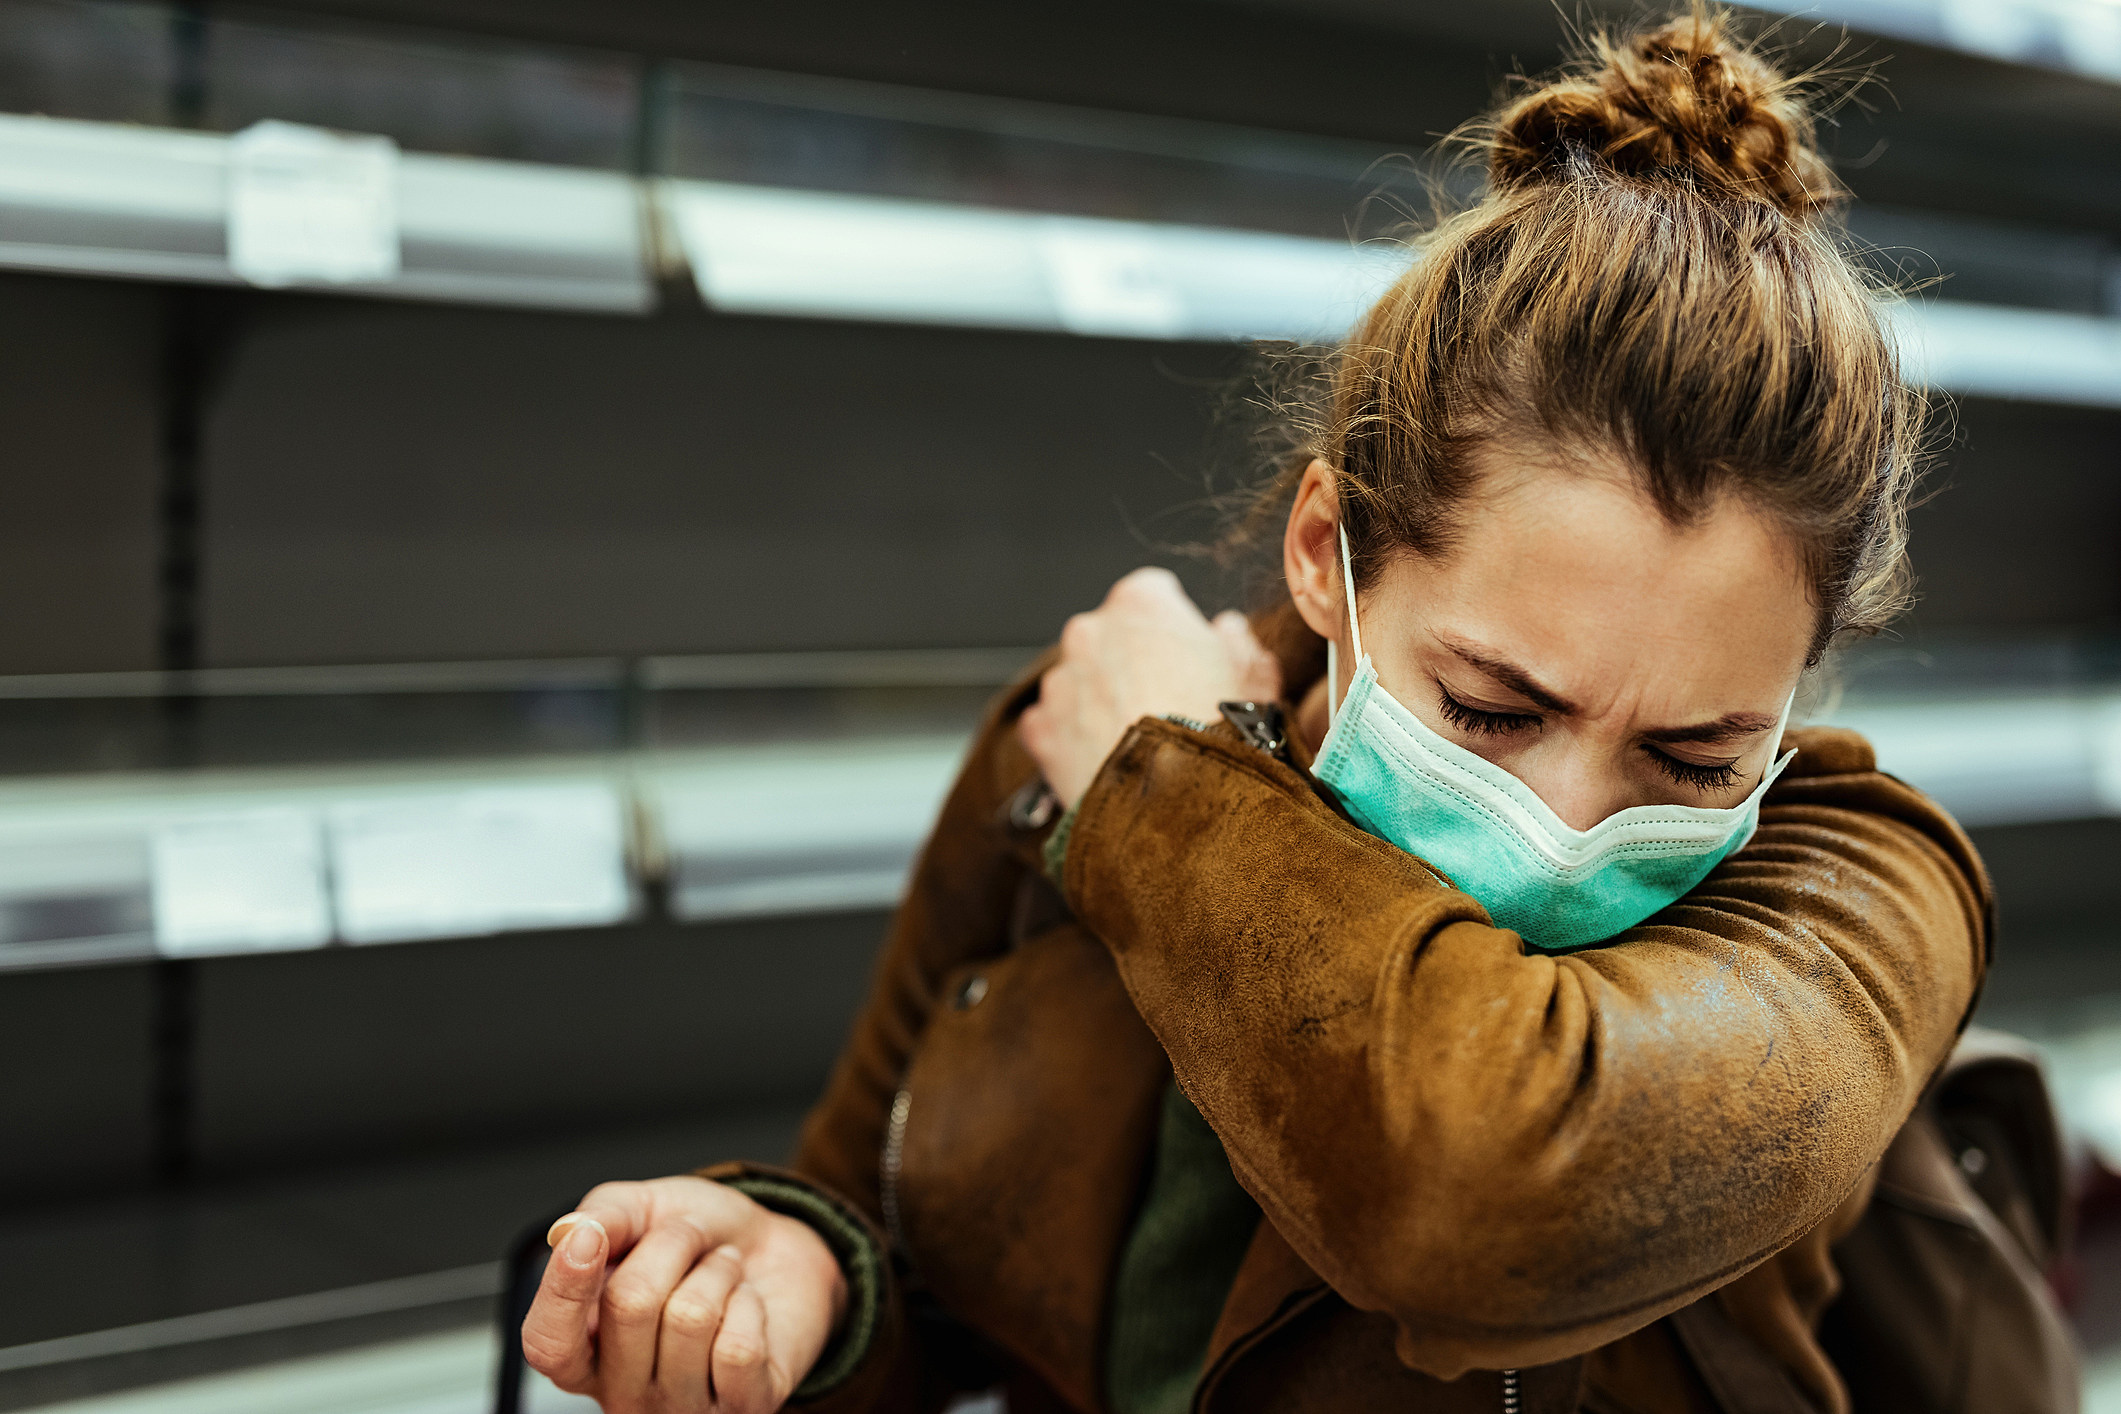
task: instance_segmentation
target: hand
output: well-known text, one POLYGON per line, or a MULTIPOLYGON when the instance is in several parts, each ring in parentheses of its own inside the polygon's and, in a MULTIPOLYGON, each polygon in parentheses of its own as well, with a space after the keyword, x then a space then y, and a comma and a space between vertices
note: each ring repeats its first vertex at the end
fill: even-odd
POLYGON ((845 1308, 846 1282, 832 1253, 809 1225, 767 1210, 732 1188, 693 1176, 599 1185, 547 1234, 554 1251, 521 1334, 526 1361, 565 1391, 592 1396, 608 1414, 766 1414, 780 1407, 818 1358, 845 1308))
POLYGON ((1178 715, 1213 721, 1223 700, 1274 700, 1280 693, 1279 663, 1259 644, 1243 616, 1229 610, 1210 623, 1192 603, 1173 573, 1147 567, 1120 579, 1097 610, 1071 617, 1061 636, 1061 659, 1042 679, 1040 699, 1019 718, 1020 737, 1063 805, 1074 806, 1129 726, 1143 716, 1178 715))

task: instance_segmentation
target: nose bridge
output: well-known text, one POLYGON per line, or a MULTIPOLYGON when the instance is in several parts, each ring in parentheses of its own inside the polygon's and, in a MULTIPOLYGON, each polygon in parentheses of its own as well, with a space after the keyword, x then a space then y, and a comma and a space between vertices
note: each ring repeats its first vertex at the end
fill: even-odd
POLYGON ((1587 831, 1625 806, 1626 782, 1621 778, 1608 744, 1588 733, 1565 740, 1542 764, 1538 779, 1527 783, 1568 827, 1587 831))

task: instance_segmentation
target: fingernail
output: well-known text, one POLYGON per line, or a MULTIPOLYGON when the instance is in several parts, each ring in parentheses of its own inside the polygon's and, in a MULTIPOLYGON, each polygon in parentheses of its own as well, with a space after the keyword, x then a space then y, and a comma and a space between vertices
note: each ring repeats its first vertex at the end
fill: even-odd
POLYGON ((588 1267, 600 1262, 607 1234, 600 1223, 593 1219, 581 1218, 566 1238, 561 1250, 570 1264, 580 1267, 588 1267))
POLYGON ((580 1213, 570 1213, 562 1216, 555 1221, 548 1230, 547 1241, 549 1248, 556 1248, 575 1224, 584 1219, 580 1213))
POLYGON ((740 1265, 742 1264, 742 1250, 733 1244, 724 1244, 714 1250, 711 1255, 740 1265))

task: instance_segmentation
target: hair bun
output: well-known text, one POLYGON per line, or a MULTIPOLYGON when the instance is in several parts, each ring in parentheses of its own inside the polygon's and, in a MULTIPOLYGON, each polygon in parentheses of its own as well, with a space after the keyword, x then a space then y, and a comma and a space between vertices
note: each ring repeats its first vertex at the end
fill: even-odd
POLYGON ((1841 202, 1845 192, 1815 147, 1813 121, 1793 82, 1733 35, 1729 15, 1700 8, 1631 37, 1592 36, 1586 56, 1560 78, 1510 103, 1495 121, 1489 141, 1488 173, 1497 188, 1569 178, 1588 159, 1613 172, 1632 175, 1677 174, 1707 194, 1766 201, 1803 220, 1841 202))

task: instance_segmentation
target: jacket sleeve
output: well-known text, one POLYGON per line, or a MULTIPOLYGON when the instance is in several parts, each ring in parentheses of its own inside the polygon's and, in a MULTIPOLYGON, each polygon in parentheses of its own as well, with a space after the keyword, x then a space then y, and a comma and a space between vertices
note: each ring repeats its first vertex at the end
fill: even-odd
POLYGON ((1606 946, 1565 956, 1532 954, 1424 864, 1341 820, 1298 775, 1218 726, 1204 733, 1145 719, 1129 731, 1079 805, 1063 868, 1067 896, 1082 921, 1111 948, 1130 996, 1170 1056, 1179 1082, 1224 1140, 1235 1171, 1291 1245, 1351 1304, 1393 1317, 1403 1360, 1436 1376, 1556 1360, 1594 1348, 1686 1304, 1768 1258, 1829 1215, 1884 1151, 1963 1025, 1986 963, 1990 926, 1987 881, 1965 835, 1922 795, 1875 770, 1868 746, 1849 732, 1805 732, 1797 761, 1768 797, 1757 836, 1683 900, 1606 946))
POLYGON ((991 705, 915 868, 873 973, 871 987, 822 1096, 807 1117, 788 1169, 731 1168, 725 1176, 748 1188, 760 1174, 783 1187, 808 1186, 816 1202, 782 1190, 773 1204, 816 1225, 838 1254, 858 1297, 861 1280, 875 1283, 874 1312, 825 1354, 833 1378, 810 1381, 791 1406, 822 1413, 940 1408, 953 1386, 983 1373, 984 1354, 944 1313, 931 1310, 889 1257, 886 1217, 880 1189, 880 1161, 893 1100, 905 1068, 935 1006, 941 977, 962 962, 1006 948, 1012 912, 1026 876, 1038 870, 1042 833, 1007 820, 1011 797, 1039 774, 1015 737, 1015 719, 1033 699, 1047 659, 1041 659, 991 705), (819 1220, 832 1207, 856 1221, 836 1224, 819 1220))

